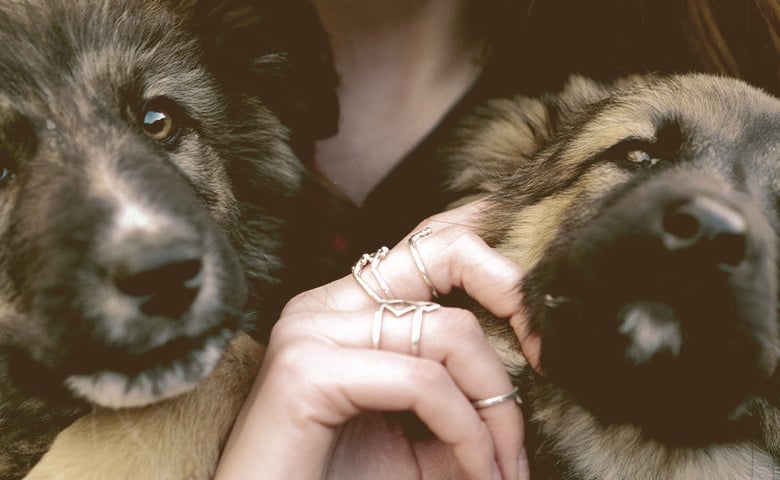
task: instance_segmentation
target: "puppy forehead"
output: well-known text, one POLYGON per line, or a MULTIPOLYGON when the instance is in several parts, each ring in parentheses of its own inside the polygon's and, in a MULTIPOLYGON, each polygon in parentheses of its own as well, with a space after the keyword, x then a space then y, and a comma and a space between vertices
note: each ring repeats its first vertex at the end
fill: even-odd
POLYGON ((517 261, 529 269, 540 257, 548 241, 555 237, 563 221, 575 211, 588 216, 587 208, 600 205, 600 200, 632 178, 632 174, 610 162, 597 162, 583 169, 577 168, 623 139, 655 140, 659 128, 669 121, 675 121, 699 143, 706 144, 707 154, 718 153, 713 161, 699 161, 700 166, 707 166, 707 176, 722 181, 725 189, 733 183, 733 170, 722 165, 738 164, 741 157, 752 166, 753 177, 778 184, 778 169, 773 167, 780 153, 780 100, 738 82, 714 82, 708 77, 692 77, 683 82, 669 81, 650 88, 643 86, 608 99, 560 144, 547 152, 557 158, 548 166, 568 179, 559 189, 530 206, 516 210, 507 235, 517 261), (760 161, 770 161, 766 169, 756 168, 760 161))
POLYGON ((660 128, 672 124, 677 125, 687 139, 698 147, 715 148, 720 155, 730 151, 737 152, 747 144, 752 157, 776 155, 780 142, 780 100, 734 79, 721 78, 716 80, 708 76, 691 75, 681 78, 665 78, 649 85, 642 84, 624 90, 592 106, 570 136, 565 148, 557 152, 561 162, 574 165, 585 161, 626 139, 654 142, 660 128))
POLYGON ((53 0, 34 4, 0 1, 0 64, 0 77, 6 90, 13 91, 14 84, 34 85, 36 89, 50 84, 73 82, 92 75, 138 75, 140 66, 146 66, 144 70, 181 70, 198 64, 197 42, 186 28, 186 23, 160 2, 132 0, 53 0))
POLYGON ((34 5, 29 3, 11 4, 0 1, 0 21, 4 26, 0 33, 0 123, 16 114, 38 119, 42 128, 50 121, 63 125, 95 120, 97 111, 100 115, 125 114, 129 107, 140 109, 144 101, 159 96, 169 97, 193 118, 217 121, 222 117, 221 93, 210 71, 202 62, 198 43, 181 25, 181 20, 155 2, 88 0, 73 0, 72 4, 56 0, 34 5))

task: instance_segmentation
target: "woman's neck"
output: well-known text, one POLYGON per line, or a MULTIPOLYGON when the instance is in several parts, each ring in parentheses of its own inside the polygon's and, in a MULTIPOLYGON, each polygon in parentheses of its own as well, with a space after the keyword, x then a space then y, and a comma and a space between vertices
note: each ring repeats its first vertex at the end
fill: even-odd
POLYGON ((433 128, 443 115, 470 87, 480 71, 478 60, 485 46, 469 22, 466 0, 314 0, 331 41, 340 82, 341 116, 338 135, 318 143, 318 163, 322 171, 332 180, 357 204, 361 204, 369 193, 394 166, 433 128))

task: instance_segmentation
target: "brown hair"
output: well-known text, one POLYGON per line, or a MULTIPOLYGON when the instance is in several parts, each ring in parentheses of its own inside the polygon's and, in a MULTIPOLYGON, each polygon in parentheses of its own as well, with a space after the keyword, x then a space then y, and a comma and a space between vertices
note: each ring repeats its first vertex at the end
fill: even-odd
POLYGON ((713 72, 738 77, 761 84, 775 91, 780 83, 780 3, 776 0, 747 0, 740 2, 715 2, 711 0, 686 0, 686 22, 688 39, 692 48, 698 56, 703 68, 713 72))

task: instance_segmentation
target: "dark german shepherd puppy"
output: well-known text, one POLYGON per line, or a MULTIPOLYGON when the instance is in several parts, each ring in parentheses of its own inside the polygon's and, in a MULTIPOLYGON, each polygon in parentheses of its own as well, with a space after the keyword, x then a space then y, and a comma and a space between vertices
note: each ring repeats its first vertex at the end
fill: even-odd
MULTIPOLYGON (((308 2, 301 0, 0 0, 0 478, 20 478, 34 464, 60 430, 95 405, 112 408, 145 406, 190 391, 213 370, 230 342, 253 314, 267 311, 269 289, 278 284, 284 268, 285 239, 305 173, 299 158, 313 138, 332 134, 336 123, 335 80, 324 35, 308 2)), ((216 411, 227 407, 216 401, 209 408, 216 411)), ((248 345, 250 364, 257 347, 248 345)))
POLYGON ((694 75, 659 79, 642 79, 608 87, 575 77, 562 93, 537 99, 518 98, 495 101, 461 126, 457 139, 444 153, 453 172, 452 191, 491 196, 482 227, 487 241, 523 266, 527 273, 522 286, 524 305, 535 330, 542 336, 541 376, 534 375, 521 355, 513 331, 485 315, 485 327, 521 389, 528 422, 528 446, 534 479, 699 480, 780 479, 780 373, 778 369, 778 240, 780 236, 780 100, 736 80, 694 75))

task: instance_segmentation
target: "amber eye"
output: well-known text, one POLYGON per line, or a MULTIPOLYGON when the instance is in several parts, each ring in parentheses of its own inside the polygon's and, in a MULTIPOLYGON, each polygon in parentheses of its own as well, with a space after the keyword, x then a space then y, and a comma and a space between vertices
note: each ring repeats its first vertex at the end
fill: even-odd
POLYGON ((148 137, 167 146, 173 144, 178 137, 180 129, 177 121, 175 104, 168 99, 163 97, 158 97, 147 102, 141 112, 140 118, 142 127, 148 137))
POLYGON ((643 150, 631 150, 626 153, 625 159, 630 162, 640 167, 647 168, 651 167, 657 164, 661 159, 650 154, 643 150))

